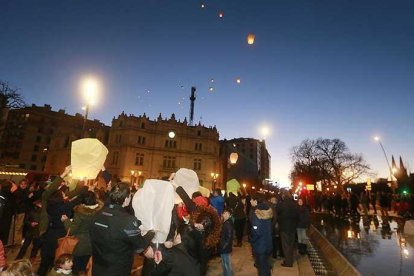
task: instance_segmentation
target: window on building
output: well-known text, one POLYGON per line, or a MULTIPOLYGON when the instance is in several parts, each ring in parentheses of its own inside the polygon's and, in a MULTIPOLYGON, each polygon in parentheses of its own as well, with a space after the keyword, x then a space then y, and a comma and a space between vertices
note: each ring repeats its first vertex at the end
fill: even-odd
POLYGON ((146 143, 146 137, 144 136, 138 136, 138 138, 137 143, 140 144, 145 145, 146 143))
POLYGON ((41 136, 36 136, 36 142, 41 142, 41 136))
POLYGON ((43 127, 39 127, 38 130, 39 133, 43 133, 44 129, 43 127))
POLYGON ((37 145, 35 145, 33 149, 34 152, 38 152, 39 150, 39 146, 37 145))
POLYGON ((176 166, 176 157, 170 156, 164 156, 163 163, 163 168, 175 168, 176 166))
POLYGON ((37 170, 37 166, 35 165, 31 165, 30 168, 30 170, 37 170))
POLYGON ((141 166, 144 165, 144 154, 140 153, 136 153, 135 161, 135 165, 141 166))
POLYGON ((32 155, 31 160, 32 161, 36 161, 37 159, 37 155, 32 155))
POLYGON ((165 147, 170 148, 176 148, 177 146, 177 144, 175 140, 166 140, 165 143, 165 147))
POLYGON ((195 143, 195 150, 198 151, 202 151, 202 144, 200 143, 195 143))
POLYGON ((141 123, 141 129, 145 129, 145 123, 141 123))
POLYGON ((116 165, 118 164, 119 152, 114 152, 113 155, 112 161, 112 165, 116 165))
POLYGON ((202 160, 200 159, 194 159, 193 169, 196 171, 200 171, 202 166, 201 167, 202 163, 202 160))
POLYGON ((45 154, 43 157, 42 155, 41 161, 44 162, 46 161, 47 157, 45 154))
POLYGON ((198 137, 199 136, 201 136, 201 131, 199 129, 197 132, 198 137))

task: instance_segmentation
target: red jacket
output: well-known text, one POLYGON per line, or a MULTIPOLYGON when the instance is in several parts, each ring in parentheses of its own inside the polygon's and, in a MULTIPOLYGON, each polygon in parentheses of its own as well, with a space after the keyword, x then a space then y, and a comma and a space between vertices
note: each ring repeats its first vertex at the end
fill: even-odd
POLYGON ((3 244, 1 240, 0 241, 0 268, 4 268, 6 265, 6 258, 3 244))

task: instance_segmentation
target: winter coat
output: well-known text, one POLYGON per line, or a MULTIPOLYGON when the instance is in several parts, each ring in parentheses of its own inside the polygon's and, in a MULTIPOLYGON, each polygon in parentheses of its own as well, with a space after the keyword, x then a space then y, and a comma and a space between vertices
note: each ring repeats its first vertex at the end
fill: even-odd
POLYGON ((6 265, 6 259, 4 247, 2 242, 0 239, 0 268, 4 268, 6 265))
POLYGON ((299 213, 298 206, 295 201, 291 198, 287 198, 283 200, 278 205, 278 216, 279 226, 280 232, 291 233, 297 232, 296 231, 296 230, 299 218, 299 213))
POLYGON ((168 275, 171 276, 195 276, 200 275, 200 268, 197 260, 190 256, 183 244, 178 244, 169 249, 168 249, 163 252, 163 259, 161 263, 157 265, 150 275, 154 276, 168 275))
POLYGON ((142 223, 135 217, 129 214, 119 205, 110 204, 104 207, 96 214, 89 232, 92 246, 92 255, 93 259, 92 274, 98 276, 129 276, 131 273, 135 251, 142 251, 149 246, 151 241, 142 236, 139 227, 142 223))
POLYGON ((272 251, 272 210, 266 203, 261 203, 256 206, 256 208, 252 209, 251 226, 251 234, 250 241, 252 248, 253 254, 270 254, 272 251))
POLYGON ((57 240, 62 237, 66 236, 66 231, 63 223, 61 220, 62 215, 67 215, 65 216, 71 217, 73 207, 80 202, 76 200, 69 202, 65 202, 61 200, 48 201, 47 211, 48 217, 48 227, 46 232, 43 237, 43 242, 41 250, 42 255, 49 256, 54 256, 57 246, 57 240))
POLYGON ((233 216, 236 220, 239 219, 244 219, 246 218, 246 214, 244 210, 244 206, 241 200, 240 196, 237 196, 232 193, 229 193, 229 195, 227 199, 227 205, 232 211, 233 216))
POLYGON ((311 219, 310 214, 309 207, 305 205, 301 205, 303 206, 299 206, 298 211, 299 209, 299 218, 297 228, 307 229, 310 225, 311 223, 311 219))
POLYGON ((8 243, 9 234, 13 213, 13 207, 12 196, 10 192, 8 191, 4 191, 0 190, 0 239, 3 243, 5 245, 9 244, 8 243))
POLYGON ((74 250, 72 254, 75 256, 85 256, 92 255, 92 248, 90 236, 89 231, 97 214, 103 207, 103 203, 99 201, 98 202, 94 209, 83 204, 74 207, 74 216, 72 220, 65 220, 64 225, 66 230, 70 229, 70 234, 80 239, 74 250))
POLYGON ((214 196, 210 198, 210 202, 211 206, 215 208, 220 216, 222 213, 224 209, 224 205, 225 201, 223 197, 219 195, 218 196, 214 196))
POLYGON ((48 276, 73 276, 74 274, 72 272, 68 274, 65 274, 62 272, 55 271, 57 270, 54 268, 52 268, 47 275, 48 276))
POLYGON ((222 228, 221 236, 219 246, 219 253, 222 254, 227 254, 232 252, 233 232, 233 224, 231 219, 229 218, 223 223, 222 228))
POLYGON ((41 214, 41 208, 35 206, 26 214, 25 221, 26 229, 25 237, 27 237, 38 238, 40 234, 39 229, 39 225, 41 214), (32 223, 38 223, 37 225, 33 226, 32 227, 32 223))
POLYGON ((28 209, 28 198, 30 192, 29 189, 30 188, 22 189, 19 187, 14 193, 16 204, 15 208, 16 206, 15 212, 16 214, 20 214, 25 213, 28 209))

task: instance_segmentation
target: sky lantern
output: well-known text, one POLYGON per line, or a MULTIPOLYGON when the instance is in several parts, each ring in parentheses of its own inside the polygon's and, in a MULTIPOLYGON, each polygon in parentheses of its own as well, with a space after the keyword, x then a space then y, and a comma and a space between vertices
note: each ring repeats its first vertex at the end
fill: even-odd
POLYGON ((205 4, 203 3, 201 3, 201 8, 205 8, 205 4))
POLYGON ((214 90, 214 88, 213 87, 209 87, 209 92, 213 92, 214 90))
POLYGON ((253 45, 255 40, 255 35, 251 33, 249 34, 248 34, 247 38, 247 42, 249 45, 253 45))
POLYGON ((240 77, 236 78, 236 83, 239 84, 241 83, 241 79, 239 78, 240 77))
POLYGON ((224 12, 222 11, 220 11, 218 15, 219 18, 223 18, 224 16, 224 12))

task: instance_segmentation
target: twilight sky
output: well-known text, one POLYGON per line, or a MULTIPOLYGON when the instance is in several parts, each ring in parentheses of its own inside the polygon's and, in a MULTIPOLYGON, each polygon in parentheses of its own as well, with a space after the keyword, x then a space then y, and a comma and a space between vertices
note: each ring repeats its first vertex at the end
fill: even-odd
POLYGON ((195 121, 208 126, 216 125, 220 133, 220 139, 242 137, 262 138, 259 128, 263 123, 271 127, 271 134, 265 139, 272 158, 272 178, 287 185, 291 164, 289 153, 291 148, 307 138, 339 138, 346 142, 352 152, 361 153, 379 176, 387 177, 387 165, 380 147, 372 140, 375 135, 381 136, 387 154, 402 155, 410 170, 414 172, 414 0, 216 0, 206 1, 184 0, 153 0, 117 1, 85 0, 45 1, 0 0, 0 78, 19 88, 27 103, 50 104, 54 110, 64 108, 70 114, 81 112, 82 100, 79 83, 84 76, 93 75, 101 80, 102 90, 97 105, 91 108, 90 118, 98 119, 110 125, 112 118, 123 112, 138 115, 145 113, 153 120, 161 113, 166 118, 173 113, 182 120, 189 115, 190 86, 196 86, 195 121), (250 32, 256 35, 255 45, 247 45, 246 38, 250 32), (221 10, 224 14, 223 19, 217 16, 221 10), (209 93, 210 85, 215 89, 209 93))

